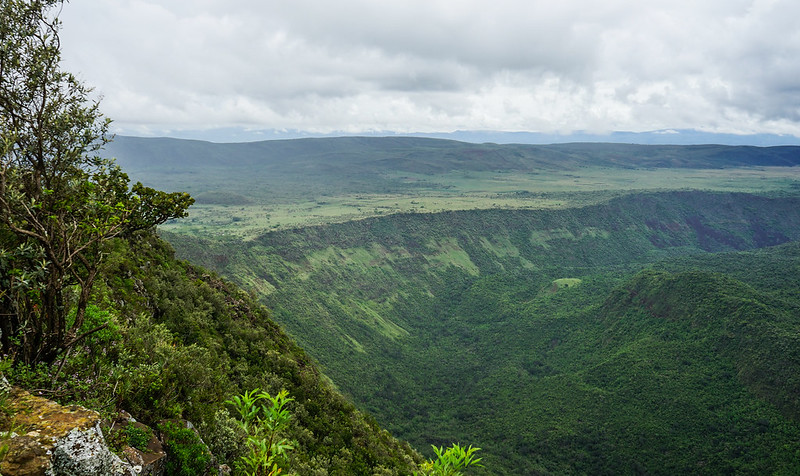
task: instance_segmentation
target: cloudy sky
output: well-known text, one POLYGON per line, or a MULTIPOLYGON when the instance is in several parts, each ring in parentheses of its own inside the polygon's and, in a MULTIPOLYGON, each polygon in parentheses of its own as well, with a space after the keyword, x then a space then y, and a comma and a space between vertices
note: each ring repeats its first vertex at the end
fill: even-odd
POLYGON ((134 135, 179 135, 180 131, 225 128, 296 130, 315 133, 422 132, 465 130, 531 131, 549 133, 673 130, 684 129, 733 134, 800 134, 800 1, 791 0, 140 0, 71 0, 61 12, 64 65, 103 96, 102 108, 120 133, 134 135))

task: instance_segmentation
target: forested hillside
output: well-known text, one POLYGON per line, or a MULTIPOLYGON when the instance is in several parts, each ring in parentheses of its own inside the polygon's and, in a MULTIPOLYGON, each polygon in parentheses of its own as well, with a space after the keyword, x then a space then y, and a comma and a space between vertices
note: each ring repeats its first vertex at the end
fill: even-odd
POLYGON ((269 312, 249 295, 207 271, 173 259, 171 246, 150 233, 142 233, 129 245, 121 240, 113 243, 104 262, 84 331, 106 321, 107 327, 80 342, 65 359, 63 367, 43 365, 31 372, 23 364, 5 371, 12 383, 67 403, 74 402, 114 415, 117 410, 126 410, 141 421, 154 427, 164 418, 185 418, 195 423, 219 463, 233 464, 244 452, 244 437, 234 423, 235 411, 224 401, 251 389, 262 389, 273 395, 284 389, 294 401, 288 407, 293 419, 285 435, 294 447, 287 466, 298 474, 373 474, 408 474, 422 458, 406 444, 397 441, 330 387, 309 357, 270 319, 269 312))
POLYGON ((585 474, 652 474, 797 471, 799 347, 798 247, 792 243, 756 252, 744 252, 800 239, 799 199, 698 192, 631 194, 604 204, 563 210, 491 210, 401 215, 270 233, 251 241, 210 242, 169 235, 182 255, 212 267, 261 295, 277 319, 323 367, 341 389, 396 434, 420 448, 452 441, 468 442, 484 448, 488 474, 580 473, 585 474))

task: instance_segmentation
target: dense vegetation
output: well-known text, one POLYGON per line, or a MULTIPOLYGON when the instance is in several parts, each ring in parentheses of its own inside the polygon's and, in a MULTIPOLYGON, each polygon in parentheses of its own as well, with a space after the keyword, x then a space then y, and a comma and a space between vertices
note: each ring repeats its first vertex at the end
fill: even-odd
MULTIPOLYGON (((0 3, 0 293, 2 371, 13 383, 65 403, 81 403, 113 417, 123 408, 166 434, 169 474, 204 474, 214 458, 261 474, 280 468, 296 474, 449 474, 483 460, 474 444, 486 449, 487 472, 514 474, 759 474, 800 473, 800 219, 797 148, 651 147, 620 145, 496 146, 407 138, 383 139, 351 138, 224 145, 182 141, 122 139, 114 149, 141 179, 174 190, 190 184, 206 214, 203 222, 176 230, 204 234, 210 224, 249 229, 250 240, 201 241, 170 234, 181 253, 220 271, 256 292, 349 396, 400 435, 439 457, 430 463, 348 402, 252 296, 213 274, 174 258, 171 247, 154 234, 153 226, 183 215, 193 199, 134 184, 112 161, 95 153, 106 143, 107 124, 87 88, 59 66, 58 20, 50 15, 63 0, 7 1, 0 3), (311 215, 321 224, 402 211, 416 212, 255 236, 251 231, 305 223, 311 215), (679 184, 719 190, 756 190, 766 194, 689 192, 633 193, 636 189, 674 189, 679 184), (195 432, 169 419, 194 420, 211 452, 195 432)), ((108 435, 113 443, 145 446, 151 430, 130 425, 108 435)), ((4 454, 13 432, 10 407, 0 399, 4 454)))
POLYGON ((32 370, 21 364, 7 374, 14 384, 37 390, 62 402, 78 402, 110 414, 123 408, 151 426, 162 419, 183 417, 194 422, 220 462, 231 462, 242 453, 244 439, 224 401, 246 390, 257 388, 276 394, 284 388, 294 400, 288 407, 293 416, 285 437, 294 442, 290 468, 300 474, 373 474, 408 474, 421 459, 410 447, 395 440, 333 390, 305 353, 270 320, 268 312, 249 295, 205 271, 173 258, 171 247, 150 233, 141 233, 130 245, 121 240, 112 241, 88 312, 87 327, 107 321, 108 327, 91 335, 74 348, 62 366, 43 364, 32 370))
POLYGON ((672 192, 626 196, 602 205, 562 210, 494 210, 402 215, 272 233, 248 242, 196 242, 185 237, 169 236, 184 255, 212 266, 261 294, 275 316, 322 365, 339 387, 392 431, 421 449, 457 440, 483 447, 488 474, 576 473, 597 474, 649 473, 653 474, 797 471, 799 351, 798 248, 794 243, 756 252, 741 251, 786 243, 800 238, 800 217, 797 198, 766 198, 743 194, 672 192))

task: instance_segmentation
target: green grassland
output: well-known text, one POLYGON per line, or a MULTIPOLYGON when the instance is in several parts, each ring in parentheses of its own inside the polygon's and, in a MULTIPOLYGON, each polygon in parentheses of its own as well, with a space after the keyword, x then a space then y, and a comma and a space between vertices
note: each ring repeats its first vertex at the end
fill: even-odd
POLYGON ((556 292, 578 286, 582 283, 582 279, 578 278, 560 278, 553 281, 551 288, 549 288, 548 292, 556 292))
POLYGON ((198 200, 187 219, 166 224, 163 230, 203 237, 227 237, 251 239, 266 231, 346 221, 396 213, 432 213, 444 211, 499 208, 518 209, 550 209, 597 204, 628 192, 685 189, 763 193, 797 193, 800 189, 800 147, 642 146, 627 144, 560 144, 547 146, 480 144, 421 138, 360 138, 306 139, 235 144, 216 144, 184 140, 119 137, 108 146, 107 155, 115 157, 132 178, 159 189, 187 191, 198 200))
MULTIPOLYGON (((338 222, 396 213, 430 213, 457 210, 500 208, 509 209, 543 209, 564 208, 599 203, 625 193, 648 190, 690 189, 760 193, 796 193, 800 185, 800 167, 756 167, 721 169, 620 169, 584 167, 576 170, 566 171, 551 170, 537 173, 480 172, 450 172, 433 177, 417 174, 392 174, 391 182, 412 183, 416 186, 404 192, 327 195, 310 198, 302 195, 277 198, 261 192, 251 191, 239 180, 232 183, 230 193, 199 191, 201 199, 190 211, 187 219, 173 221, 162 226, 167 231, 204 237, 223 236, 251 239, 268 230, 290 228, 338 222)), ((174 183, 175 188, 193 190, 188 184, 174 183)))

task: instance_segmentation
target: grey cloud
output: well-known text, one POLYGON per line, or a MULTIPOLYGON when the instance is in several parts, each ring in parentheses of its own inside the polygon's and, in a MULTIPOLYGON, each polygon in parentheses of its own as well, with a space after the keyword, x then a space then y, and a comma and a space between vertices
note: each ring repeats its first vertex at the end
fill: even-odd
POLYGON ((256 0, 168 0, 105 0, 101 2, 71 2, 64 7, 64 42, 67 65, 105 96, 104 110, 123 125, 154 128, 154 124, 199 128, 229 124, 322 131, 393 128, 400 131, 494 128, 508 130, 656 129, 687 128, 784 133, 799 129, 800 30, 795 27, 800 5, 790 0, 726 0, 654 2, 627 0, 545 2, 537 0, 425 0, 381 1, 363 0, 268 2, 256 0))
POLYGON ((581 9, 564 7, 554 2, 450 2, 422 1, 388 2, 349 1, 324 3, 309 1, 283 3, 279 10, 291 32, 332 47, 347 50, 364 44, 379 49, 388 56, 407 55, 439 61, 454 61, 484 70, 511 69, 544 69, 571 70, 592 62, 592 45, 597 27, 580 18, 581 9), (565 21, 570 17, 578 21, 570 24, 565 21))

